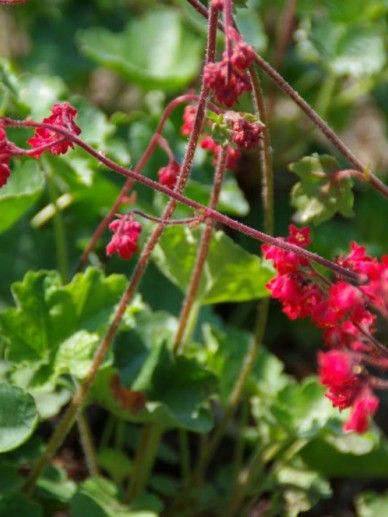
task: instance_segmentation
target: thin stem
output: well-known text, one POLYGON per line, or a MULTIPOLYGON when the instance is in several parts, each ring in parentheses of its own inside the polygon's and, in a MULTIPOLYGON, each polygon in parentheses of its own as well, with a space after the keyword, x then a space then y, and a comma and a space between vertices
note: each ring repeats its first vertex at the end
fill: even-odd
MULTIPOLYGON (((330 127, 303 98, 299 94, 270 64, 263 59, 257 52, 255 55, 255 62, 278 87, 289 97, 293 100, 320 131, 325 135, 328 140, 356 169, 363 171, 368 170, 365 166, 344 143, 340 138, 330 127)), ((372 187, 386 197, 388 197, 388 186, 383 183, 378 177, 370 172, 366 179, 372 187)), ((197 0, 187 0, 202 16, 207 17, 208 13, 207 9, 197 0)), ((224 30, 223 24, 219 24, 219 29, 224 30)))
MULTIPOLYGON (((187 218, 175 219, 166 220, 159 217, 149 215, 142 211, 137 209, 128 211, 127 215, 134 214, 144 218, 145 219, 155 222, 162 223, 166 225, 191 225, 198 224, 204 219, 201 215, 194 217, 187 218)), ((116 214, 116 216, 120 216, 123 214, 116 214)))
POLYGON ((58 193, 52 169, 47 160, 43 156, 42 163, 45 170, 48 182, 48 187, 49 197, 54 210, 53 220, 55 245, 58 268, 63 282, 67 281, 69 274, 69 267, 67 245, 66 232, 61 209, 58 204, 58 193))
POLYGON ((159 445, 161 436, 163 432, 163 428, 156 424, 146 424, 143 429, 139 444, 138 444, 132 471, 128 493, 128 502, 132 501, 137 496, 144 492, 155 460, 159 445))
POLYGON ((260 157, 262 180, 262 198, 264 214, 264 228, 266 233, 273 234, 274 228, 274 190, 273 171, 271 141, 269 126, 269 119, 268 119, 264 96, 259 76, 255 68, 251 66, 250 70, 252 89, 252 94, 255 107, 258 116, 264 125, 262 133, 262 137, 260 143, 260 157))
MULTIPOLYGON (((187 197, 180 193, 177 188, 179 180, 174 190, 173 190, 151 179, 119 165, 95 150, 85 142, 61 127, 45 123, 37 123, 29 120, 21 121, 17 121, 9 119, 2 119, 5 125, 17 127, 44 127, 53 131, 63 134, 109 168, 122 175, 167 195, 172 199, 203 213, 204 217, 208 217, 254 239, 270 245, 274 245, 284 250, 293 252, 309 261, 317 262, 350 282, 360 284, 360 277, 355 273, 339 265, 332 261, 326 259, 315 253, 280 239, 270 236, 263 232, 256 230, 187 197)), ((171 218, 172 212, 162 216, 164 218, 171 218)), ((194 152, 190 153, 190 165, 192 162, 194 152)), ((198 142, 199 133, 195 136, 198 142)), ((185 169, 190 169, 191 165, 188 168, 185 164, 185 169)), ((188 149, 191 146, 189 141, 188 149)))
POLYGON ((85 457, 89 472, 91 476, 98 476, 99 472, 97 458, 90 427, 84 412, 80 412, 80 413, 77 419, 77 424, 78 428, 83 451, 85 455, 85 457))
MULTIPOLYGON (((97 374, 111 346, 118 329, 127 306, 134 294, 138 286, 149 261, 152 252, 164 228, 164 223, 158 225, 150 237, 144 248, 127 287, 122 296, 118 305, 112 321, 105 335, 94 356, 90 369, 76 392, 63 417, 49 441, 43 454, 32 469, 25 486, 26 493, 31 493, 39 476, 44 468, 62 443, 75 421, 84 403, 97 374)), ((155 185, 162 192, 170 192, 172 196, 163 214, 163 219, 169 219, 174 211, 176 204, 174 197, 184 197, 179 191, 183 189, 187 181, 191 169, 195 151, 203 125, 207 103, 208 91, 202 79, 202 84, 193 130, 190 137, 182 163, 176 186, 174 191, 163 186, 156 182, 117 165, 67 130, 48 124, 38 124, 31 121, 19 122, 14 125, 21 127, 25 124, 30 127, 46 127, 65 136, 110 168, 111 166, 118 167, 123 175, 135 181, 140 179, 147 184, 155 185)), ((211 8, 208 26, 208 38, 206 56, 206 62, 213 61, 215 54, 217 27, 217 10, 211 8)), ((10 119, 4 119, 5 124, 10 123, 10 119)))
MULTIPOLYGON (((202 234, 194 266, 192 274, 182 307, 179 319, 177 331, 175 336, 174 347, 174 352, 177 353, 180 347, 195 299, 199 288, 203 270, 209 249, 213 232, 214 223, 212 219, 208 219, 205 224, 205 228, 202 234)), ((212 209, 216 209, 219 199, 221 191, 223 178, 226 170, 227 152, 227 147, 222 147, 218 157, 209 207, 212 209)))

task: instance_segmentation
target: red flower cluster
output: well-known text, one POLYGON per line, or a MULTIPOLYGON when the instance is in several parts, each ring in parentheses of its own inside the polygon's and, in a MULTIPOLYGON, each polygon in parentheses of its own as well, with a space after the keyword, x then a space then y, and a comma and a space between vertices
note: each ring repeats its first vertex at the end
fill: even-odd
MULTIPOLYGON (((69 148, 73 146, 72 142, 63 137, 58 133, 46 128, 37 128, 33 137, 32 137, 27 141, 36 151, 31 154, 38 159, 44 151, 44 150, 39 149, 45 146, 49 146, 49 150, 54 154, 64 154, 69 148)), ((67 102, 59 104, 54 104, 51 111, 53 113, 48 117, 43 119, 43 123, 45 123, 60 126, 75 135, 79 135, 81 131, 80 129, 74 121, 77 114, 77 110, 67 102)))
POLYGON ((230 57, 225 50, 221 62, 209 63, 204 67, 204 81, 206 86, 212 90, 217 101, 229 107, 233 106, 239 97, 243 92, 251 90, 251 83, 247 69, 254 60, 255 54, 251 46, 242 41, 241 36, 233 29, 229 29, 227 36, 232 42, 232 51, 230 57))
POLYGON ((137 243, 142 229, 141 224, 125 216, 124 216, 114 220, 110 223, 109 228, 114 234, 106 248, 106 252, 108 256, 118 253, 120 257, 126 260, 131 258, 137 250, 137 243))
POLYGON ((246 150, 252 149, 258 145, 263 130, 263 126, 256 123, 248 121, 241 117, 233 123, 232 130, 232 139, 235 144, 239 147, 246 150))
MULTIPOLYGON (((384 257, 380 260, 367 256, 364 248, 352 242, 350 254, 337 259, 337 263, 359 274, 365 282, 360 286, 354 286, 342 280, 335 281, 328 287, 315 282, 317 276, 305 258, 274 246, 263 245, 263 255, 272 261, 278 273, 267 285, 273 296, 282 303, 284 313, 291 319, 309 317, 323 332, 325 344, 333 349, 328 352, 318 354, 319 371, 322 384, 328 388, 327 396, 335 407, 342 409, 352 406, 352 412, 343 429, 349 431, 364 432, 368 424, 368 417, 374 414, 378 406, 378 400, 373 394, 370 387, 370 377, 363 363, 368 354, 379 362, 379 366, 385 368, 388 362, 376 358, 375 346, 372 338, 376 316, 370 309, 371 305, 383 315, 387 315, 388 293, 388 257, 384 257)), ((310 233, 308 228, 299 229, 291 224, 289 237, 284 240, 305 248, 310 244, 310 233)))
MULTIPOLYGON (((211 136, 207 135, 200 141, 201 148, 210 152, 214 155, 214 163, 216 163, 219 154, 222 146, 218 144, 211 136)), ((241 155, 240 151, 228 145, 227 150, 227 155, 226 168, 232 170, 236 169, 241 155)))
POLYGON ((13 147, 10 141, 8 141, 6 133, 4 129, 0 126, 0 188, 4 186, 7 182, 10 175, 10 160, 13 154, 13 147))
POLYGON ((180 169, 179 163, 174 160, 169 162, 167 166, 161 168, 158 172, 159 181, 161 184, 173 189, 175 186, 180 169))
MULTIPOLYGON (((190 105, 185 107, 183 115, 183 124, 181 127, 181 132, 183 136, 189 136, 193 129, 197 108, 196 106, 190 105)), ((214 155, 214 161, 216 163, 221 147, 210 135, 205 134, 200 141, 201 148, 210 152, 214 155)), ((228 145, 227 154, 228 152, 227 163, 227 168, 231 170, 236 170, 241 153, 236 149, 228 145)))

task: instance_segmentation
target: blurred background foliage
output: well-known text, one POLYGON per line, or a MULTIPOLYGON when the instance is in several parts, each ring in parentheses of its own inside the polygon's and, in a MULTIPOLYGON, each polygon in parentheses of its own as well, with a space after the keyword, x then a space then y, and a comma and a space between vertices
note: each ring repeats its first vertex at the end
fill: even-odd
MULTIPOLYGON (((149 140, 167 102, 181 92, 197 87, 206 33, 205 21, 183 0, 34 0, 15 8, 0 7, 0 115, 42 117, 56 100, 69 99, 78 109, 84 140, 126 166, 136 163, 149 140)), ((356 155, 385 180, 388 168, 388 133, 387 0, 299 0, 247 0, 246 7, 236 9, 237 23, 244 36, 340 134, 356 155)), ((297 515, 291 508, 309 509, 321 498, 330 498, 326 504, 308 515, 321 515, 337 507, 348 509, 355 497, 358 515, 387 515, 388 501, 364 490, 380 490, 388 474, 388 445, 375 428, 366 438, 343 438, 330 408, 323 409, 321 426, 307 415, 323 396, 315 382, 290 383, 289 373, 301 379, 315 372, 315 356, 322 338, 308 322, 289 322, 273 302, 264 344, 273 355, 260 357, 252 391, 254 418, 260 421, 264 407, 253 402, 269 389, 278 424, 247 431, 248 444, 260 432, 266 439, 281 440, 286 429, 304 443, 295 463, 274 471, 272 483, 283 486, 288 515, 297 515), (297 471, 301 488, 309 487, 302 502, 290 487, 297 471), (307 414, 296 415, 288 407, 293 404, 307 414)), ((27 271, 59 268, 62 278, 69 281, 88 238, 119 192, 123 180, 103 169, 77 149, 64 156, 45 156, 40 167, 34 161, 15 161, 12 182, 0 191, 0 307, 13 305, 9 284, 21 280, 27 271), (55 213, 54 200, 60 205, 60 215, 55 213)), ((223 299, 221 286, 218 292, 206 293, 193 340, 206 342, 204 348, 191 354, 221 380, 220 395, 226 397, 246 350, 246 333, 252 329, 259 292, 223 299)), ((276 234, 285 234, 294 214, 289 194, 297 179, 287 166, 314 152, 333 154, 342 166, 346 165, 295 106, 263 76, 263 83, 271 115, 270 124, 275 172, 275 212, 276 234)), ((174 277, 173 272, 187 271, 190 240, 176 228, 162 241, 140 287, 142 302, 133 309, 148 330, 176 324, 186 280, 174 277)), ((355 185, 353 215, 350 219, 337 215, 313 228, 313 249, 330 258, 346 250, 351 239, 364 244, 372 255, 387 253, 388 204, 367 185, 355 185)), ((235 173, 228 173, 221 203, 221 210, 259 229, 262 223, 259 170, 255 154, 244 154, 235 173)), ((72 513, 78 516, 103 489, 110 497, 98 503, 107 515, 113 515, 109 500, 118 497, 114 487, 87 481, 76 492, 69 479, 57 497, 72 501, 72 513)), ((210 195, 212 168, 210 158, 199 150, 187 194, 204 203, 210 195)), ((192 421, 171 406, 167 393, 158 410, 172 425, 202 432, 210 428, 209 415, 200 413, 192 421)), ((129 205, 158 215, 166 199, 138 185, 129 205)), ((104 251, 107 235, 92 255, 91 263, 108 274, 114 272, 129 275, 131 266, 116 259, 107 260, 104 251)), ((181 159, 186 141, 179 135, 183 109, 177 109, 163 131, 177 157, 181 159)), ((192 363, 175 365, 161 341, 156 347, 167 368, 178 368, 194 378, 192 363)), ((146 361, 142 369, 149 375, 155 361, 141 334, 136 354, 146 361)), ((100 462, 115 481, 120 480, 112 450, 101 452, 100 462)), ((95 388, 94 399, 111 410, 113 401, 106 402, 108 377, 101 376, 95 388)), ((144 170, 152 179, 167 159, 158 149, 144 170)), ((231 232, 226 232, 247 251, 257 255, 258 243, 231 232)), ((60 474, 56 471, 39 490, 53 494, 60 486, 60 474)), ((228 474, 221 459, 216 488, 227 486, 228 474)), ((188 390, 188 398, 196 403, 198 394, 190 394, 183 375, 176 379, 176 389, 188 390)), ((383 399, 378 423, 387 431, 387 401, 383 399)), ((66 357, 55 358, 55 376, 69 367, 66 357)), ((68 385, 56 393, 58 409, 68 400, 68 385)), ((119 339, 115 351, 119 369, 125 353, 119 339)), ((83 334, 81 341, 89 351, 97 337, 83 334)), ((11 131, 14 141, 22 142, 27 133, 11 131)), ((249 97, 241 99, 240 110, 250 111, 249 97)), ((142 373, 130 371, 126 382, 135 382, 142 373)), ((25 502, 32 516, 35 503, 25 502)), ((128 323, 127 332, 135 332, 133 323, 128 323)), ((185 216, 188 212, 181 207, 176 214, 185 216)), ((270 487, 261 486, 261 493, 266 494, 270 487)), ((202 381, 212 385, 211 375, 202 381)), ((157 417, 151 412, 144 421, 157 417)))

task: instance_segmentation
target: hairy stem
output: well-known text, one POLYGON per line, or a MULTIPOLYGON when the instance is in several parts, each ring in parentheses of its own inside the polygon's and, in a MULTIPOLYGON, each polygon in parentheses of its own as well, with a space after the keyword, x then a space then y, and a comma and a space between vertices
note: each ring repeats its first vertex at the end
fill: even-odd
MULTIPOLYGON (((320 264, 350 282, 358 284, 361 282, 359 275, 335 263, 301 247, 287 242, 282 239, 273 237, 265 233, 243 224, 233 219, 187 197, 180 193, 177 189, 173 190, 151 179, 119 165, 94 149, 82 140, 61 127, 51 124, 34 122, 29 120, 19 121, 4 118, 3 122, 5 126, 21 127, 40 127, 50 129, 66 136, 75 143, 106 166, 119 174, 145 185, 152 189, 165 194, 173 200, 199 211, 204 217, 208 217, 254 239, 264 243, 276 246, 287 251, 290 251, 306 259, 320 264)), ((164 213, 162 219, 171 217, 172 212, 167 217, 164 213)))
MULTIPOLYGON (((198 291, 206 259, 209 249, 213 232, 214 224, 213 219, 208 219, 205 224, 205 228, 202 234, 194 266, 192 274, 186 293, 179 319, 177 331, 175 336, 174 347, 174 352, 177 353, 180 348, 190 314, 198 291)), ((222 147, 218 157, 214 180, 209 206, 212 209, 216 209, 219 201, 224 174, 226 169, 227 151, 227 147, 222 147)))

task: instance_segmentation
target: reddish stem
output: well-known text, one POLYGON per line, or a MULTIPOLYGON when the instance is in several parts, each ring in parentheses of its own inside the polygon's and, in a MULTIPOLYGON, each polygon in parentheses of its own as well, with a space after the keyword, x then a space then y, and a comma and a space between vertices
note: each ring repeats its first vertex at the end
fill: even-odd
MULTIPOLYGON (((200 210, 206 216, 246 235, 267 244, 274 245, 284 250, 293 252, 307 259, 318 263, 350 281, 358 284, 360 280, 359 276, 355 273, 315 253, 280 239, 271 236, 252 228, 229 217, 205 206, 185 196, 179 192, 171 189, 147 177, 141 175, 133 170, 127 169, 114 162, 97 151, 78 137, 61 127, 46 123, 38 123, 30 120, 18 121, 7 118, 3 119, 4 126, 25 127, 40 127, 45 128, 63 135, 78 145, 91 155, 109 168, 122 175, 136 182, 136 181, 165 194, 176 201, 192 208, 196 210, 200 210)), ((189 141, 188 152, 190 149, 190 166, 185 166, 185 175, 189 172, 194 154, 195 147, 190 146, 189 141)), ((200 130, 198 127, 196 133, 196 140, 198 138, 200 130)), ((202 109, 202 118, 205 109, 202 109)), ((197 115, 200 111, 198 106, 197 115)))

